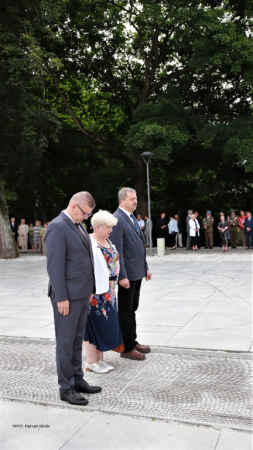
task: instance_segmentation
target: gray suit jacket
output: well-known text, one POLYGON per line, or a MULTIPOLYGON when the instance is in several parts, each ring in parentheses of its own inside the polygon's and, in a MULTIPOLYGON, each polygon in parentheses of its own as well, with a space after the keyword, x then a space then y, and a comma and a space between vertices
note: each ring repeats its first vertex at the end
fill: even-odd
POLYGON ((49 277, 49 282, 48 295, 56 302, 60 302, 66 300, 74 300, 86 298, 94 291, 94 281, 93 258, 91 246, 89 251, 86 245, 85 239, 81 232, 69 218, 62 211, 59 216, 52 221, 46 231, 45 236, 45 241, 47 252, 47 269, 49 277))
POLYGON ((110 239, 117 249, 119 253, 120 267, 119 280, 127 278, 131 281, 139 280, 147 275, 148 266, 146 260, 146 254, 144 237, 142 231, 139 235, 131 219, 119 207, 113 215, 118 219, 117 225, 113 227, 113 231, 110 235, 110 239))
POLYGON ((145 222, 145 232, 148 233, 149 233, 150 229, 152 230, 152 221, 150 218, 149 220, 145 222))
POLYGON ((190 233, 190 229, 189 222, 191 219, 192 218, 188 215, 187 214, 186 221, 186 230, 188 234, 190 233))

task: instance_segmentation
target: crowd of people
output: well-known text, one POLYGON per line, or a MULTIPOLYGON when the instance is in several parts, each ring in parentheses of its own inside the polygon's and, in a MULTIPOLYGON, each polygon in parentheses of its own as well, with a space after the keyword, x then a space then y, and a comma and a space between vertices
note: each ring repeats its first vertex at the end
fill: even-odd
MULTIPOLYGON (((139 227, 143 234, 146 248, 153 246, 153 238, 165 238, 165 244, 173 250, 184 247, 184 240, 186 250, 192 250, 196 251, 203 247, 207 249, 212 249, 215 244, 222 247, 222 251, 226 252, 229 246, 236 248, 239 244, 247 249, 253 248, 253 228, 252 223, 253 219, 249 211, 245 213, 242 209, 238 216, 233 209, 227 217, 224 212, 220 212, 219 219, 214 219, 211 211, 206 211, 206 216, 201 220, 198 212, 189 209, 188 214, 185 221, 186 225, 185 229, 178 214, 172 215, 167 219, 166 215, 163 211, 157 222, 154 230, 152 221, 146 214, 143 219, 139 213, 136 217, 139 227)), ((35 225, 31 223, 27 225, 25 219, 21 219, 20 225, 16 226, 16 219, 13 217, 10 224, 13 235, 18 247, 22 253, 27 253, 28 248, 38 253, 46 254, 45 244, 44 239, 46 230, 50 222, 43 222, 36 220, 35 225)), ((87 226, 84 220, 81 225, 87 230, 87 226)), ((92 223, 87 231, 92 232, 93 228, 92 223)))
MULTIPOLYGON (((214 235, 219 237, 217 244, 221 245, 223 252, 227 251, 229 244, 231 244, 231 248, 236 248, 238 244, 248 249, 253 249, 253 219, 250 212, 241 211, 238 217, 233 209, 226 219, 225 212, 220 212, 218 220, 215 220, 210 210, 206 211, 206 216, 201 220, 198 212, 189 209, 186 219, 186 250, 191 250, 196 251, 203 246, 207 249, 212 249, 214 245, 214 235)), ((163 211, 160 218, 158 219, 156 229, 158 238, 165 238, 166 244, 172 246, 171 250, 174 250, 178 247, 183 248, 183 226, 178 214, 174 215, 169 215, 169 221, 163 211)), ((145 222, 144 224, 144 234, 145 232, 145 222)))
POLYGON ((14 239, 17 245, 18 249, 20 249, 22 253, 27 253, 28 248, 38 253, 42 253, 45 255, 46 250, 45 249, 45 242, 44 242, 46 230, 50 222, 44 222, 42 226, 42 221, 36 220, 35 225, 31 222, 28 227, 25 219, 21 219, 20 225, 17 227, 16 220, 14 217, 12 217, 10 223, 11 228, 14 239))
MULTIPOLYGON (((201 220, 198 212, 189 209, 186 219, 186 227, 184 233, 184 226, 178 214, 172 215, 167 219, 166 214, 162 212, 154 230, 152 221, 146 214, 143 219, 139 213, 136 217, 139 227, 143 234, 146 248, 153 246, 153 238, 164 238, 167 246, 171 246, 171 250, 184 247, 184 239, 186 250, 192 250, 196 251, 203 247, 207 249, 212 249, 215 244, 221 246, 224 252, 226 252, 230 244, 232 249, 240 245, 248 249, 253 248, 253 230, 251 213, 241 210, 238 216, 233 209, 227 217, 224 212, 220 212, 219 219, 214 219, 211 211, 206 211, 206 216, 201 220)), ((46 254, 45 244, 44 239, 46 230, 50 222, 42 222, 38 220, 34 223, 27 225, 25 219, 21 219, 21 223, 17 227, 15 218, 11 218, 11 227, 13 235, 18 247, 22 253, 27 253, 28 248, 38 253, 46 254)), ((84 220, 82 225, 87 231, 87 226, 84 220)), ((88 231, 92 233, 93 229, 92 223, 88 231)))

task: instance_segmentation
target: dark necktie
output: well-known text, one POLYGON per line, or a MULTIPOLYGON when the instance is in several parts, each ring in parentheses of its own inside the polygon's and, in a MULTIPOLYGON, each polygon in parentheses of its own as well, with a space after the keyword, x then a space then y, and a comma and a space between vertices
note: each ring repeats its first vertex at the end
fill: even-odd
POLYGON ((75 224, 80 232, 84 237, 88 251, 90 246, 89 244, 89 241, 88 234, 85 232, 84 231, 79 225, 80 224, 76 223, 75 224))
POLYGON ((132 214, 130 214, 130 216, 132 219, 137 232, 138 232, 139 235, 141 235, 141 231, 137 221, 134 215, 132 214))

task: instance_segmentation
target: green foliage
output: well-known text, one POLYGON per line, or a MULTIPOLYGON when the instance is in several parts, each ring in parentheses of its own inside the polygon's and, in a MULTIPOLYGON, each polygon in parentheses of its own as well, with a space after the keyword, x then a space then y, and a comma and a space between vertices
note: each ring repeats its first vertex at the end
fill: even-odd
MULTIPOLYGON (((154 152, 151 167, 151 193, 153 205, 185 209, 196 199, 200 208, 218 205, 222 197, 228 207, 249 201, 253 183, 251 86, 253 82, 252 1, 241 2, 168 0, 141 0, 134 2, 127 0, 3 0, 1 7, 1 30, 0 107, 2 152, 0 162, 7 189, 18 197, 22 207, 29 201, 32 208, 47 209, 49 214, 57 213, 72 193, 80 189, 90 189, 104 206, 115 205, 117 188, 125 184, 137 186, 143 212, 145 208, 145 168, 139 154, 146 150, 154 152)), ((10 200, 13 207, 19 204, 10 200)))
POLYGON ((176 98, 168 100, 162 98, 156 103, 148 103, 141 106, 134 113, 133 118, 136 123, 130 126, 125 141, 125 147, 133 152, 137 156, 144 151, 150 151, 154 152, 154 157, 162 161, 170 162, 170 154, 174 145, 179 144, 183 145, 189 140, 189 134, 186 129, 185 124, 185 113, 181 102, 176 98))

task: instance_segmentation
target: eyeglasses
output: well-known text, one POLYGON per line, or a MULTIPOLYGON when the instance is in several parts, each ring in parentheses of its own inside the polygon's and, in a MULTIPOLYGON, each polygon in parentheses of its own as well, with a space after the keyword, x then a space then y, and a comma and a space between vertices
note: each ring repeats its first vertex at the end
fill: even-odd
POLYGON ((75 205, 78 206, 78 207, 81 211, 85 218, 86 217, 88 218, 92 216, 92 213, 87 213, 83 211, 81 207, 77 204, 75 205))

